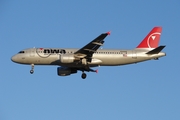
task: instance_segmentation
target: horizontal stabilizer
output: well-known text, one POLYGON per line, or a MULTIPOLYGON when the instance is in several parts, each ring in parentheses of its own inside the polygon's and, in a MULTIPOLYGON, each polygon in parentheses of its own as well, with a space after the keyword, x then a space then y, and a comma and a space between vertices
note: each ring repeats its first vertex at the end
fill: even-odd
POLYGON ((146 53, 147 54, 159 54, 157 53, 161 52, 161 50, 166 46, 160 46, 146 53))

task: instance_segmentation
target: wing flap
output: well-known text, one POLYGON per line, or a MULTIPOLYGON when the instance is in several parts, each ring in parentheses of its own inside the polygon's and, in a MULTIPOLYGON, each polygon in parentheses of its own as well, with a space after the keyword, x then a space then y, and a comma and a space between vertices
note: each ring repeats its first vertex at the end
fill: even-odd
POLYGON ((91 43, 97 45, 102 46, 103 44, 102 43, 94 42, 91 43))
POLYGON ((89 49, 88 49, 83 49, 86 51, 93 52, 94 54, 95 50, 89 49))

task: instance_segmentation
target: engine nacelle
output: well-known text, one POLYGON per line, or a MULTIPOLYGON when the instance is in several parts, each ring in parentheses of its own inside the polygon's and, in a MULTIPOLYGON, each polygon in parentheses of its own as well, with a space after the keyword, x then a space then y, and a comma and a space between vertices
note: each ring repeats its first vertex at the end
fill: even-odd
POLYGON ((103 62, 102 61, 98 59, 94 59, 94 58, 90 61, 92 62, 87 63, 92 65, 95 64, 99 65, 103 62))
POLYGON ((75 55, 70 55, 66 54, 64 55, 60 55, 60 62, 63 63, 73 63, 75 59, 74 56, 75 55))
POLYGON ((67 76, 71 74, 77 73, 77 70, 72 69, 64 67, 58 67, 57 70, 57 74, 60 76, 67 76))

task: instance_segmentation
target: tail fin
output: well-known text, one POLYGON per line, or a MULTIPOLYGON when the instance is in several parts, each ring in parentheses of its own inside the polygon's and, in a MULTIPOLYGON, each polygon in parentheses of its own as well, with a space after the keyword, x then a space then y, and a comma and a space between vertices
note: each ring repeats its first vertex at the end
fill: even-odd
POLYGON ((158 47, 159 39, 160 41, 160 36, 162 31, 162 27, 154 27, 150 32, 143 40, 136 48, 157 48, 158 47))

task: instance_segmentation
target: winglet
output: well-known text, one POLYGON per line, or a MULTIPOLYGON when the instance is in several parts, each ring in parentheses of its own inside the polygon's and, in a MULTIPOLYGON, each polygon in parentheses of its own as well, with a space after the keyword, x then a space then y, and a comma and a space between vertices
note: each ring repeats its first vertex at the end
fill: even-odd
POLYGON ((109 31, 106 33, 109 35, 112 33, 109 31))
POLYGON ((98 73, 98 68, 97 70, 89 69, 89 71, 98 73))

